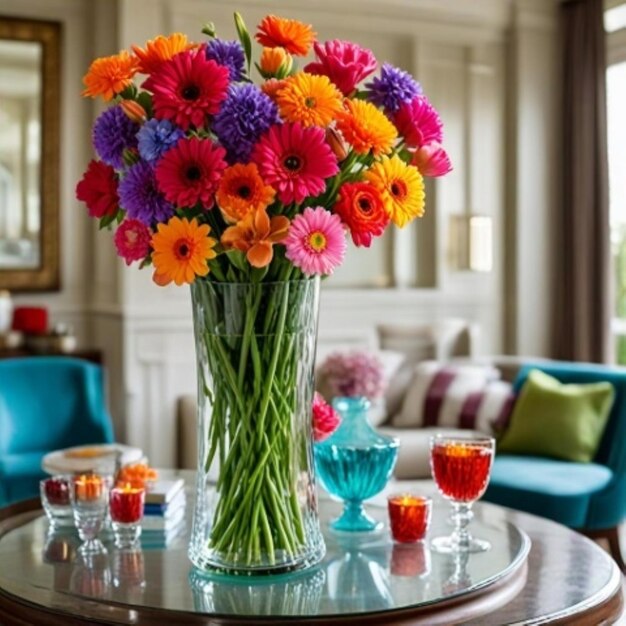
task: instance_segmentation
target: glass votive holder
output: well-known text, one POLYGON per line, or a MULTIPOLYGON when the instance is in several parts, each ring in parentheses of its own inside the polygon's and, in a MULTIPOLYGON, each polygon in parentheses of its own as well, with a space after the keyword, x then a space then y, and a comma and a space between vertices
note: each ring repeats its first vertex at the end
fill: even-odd
POLYGON ((73 526, 74 522, 70 497, 70 485, 68 479, 62 476, 54 476, 40 481, 40 492, 41 502, 51 527, 57 528, 73 526))
POLYGON ((388 497, 388 508, 391 533, 394 541, 401 543, 412 543, 424 540, 430 524, 432 509, 432 499, 427 497, 405 493, 393 494, 388 497))
POLYGON ((73 511, 74 521, 80 538, 83 542, 78 551, 83 555, 107 552, 97 536, 102 527, 108 508, 108 487, 105 478, 96 474, 82 474, 74 477, 71 484, 70 494, 73 511))
POLYGON ((143 516, 145 496, 145 489, 141 487, 134 487, 129 484, 115 487, 110 492, 109 507, 116 547, 121 548, 130 548, 136 545, 141 533, 141 521, 143 516))

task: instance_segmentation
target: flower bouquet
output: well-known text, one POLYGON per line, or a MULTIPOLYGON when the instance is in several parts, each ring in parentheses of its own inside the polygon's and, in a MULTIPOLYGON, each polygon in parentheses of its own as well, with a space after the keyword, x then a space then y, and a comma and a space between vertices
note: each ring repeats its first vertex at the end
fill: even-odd
POLYGON ((91 162, 75 191, 102 228, 113 230, 114 247, 127 264, 152 265, 156 284, 191 284, 198 362, 199 428, 200 436, 197 493, 189 557, 198 567, 221 567, 233 572, 300 568, 319 560, 325 552, 318 521, 311 448, 311 410, 319 277, 331 274, 345 257, 348 235, 356 245, 367 247, 393 223, 401 227, 424 213, 424 176, 440 176, 451 169, 442 146, 442 122, 419 85, 408 73, 384 63, 376 77, 377 63, 372 52, 347 41, 317 42, 311 25, 270 15, 258 25, 255 38, 262 48, 253 65, 261 79, 258 85, 252 82, 252 39, 239 13, 234 15, 238 41, 219 39, 212 24, 203 26, 204 41, 192 42, 180 33, 160 37, 113 56, 95 59, 84 78, 84 95, 112 103, 93 123, 93 144, 99 159, 91 162), (316 58, 299 70, 296 60, 312 50, 316 58), (215 486, 208 479, 212 469, 219 475, 215 486))

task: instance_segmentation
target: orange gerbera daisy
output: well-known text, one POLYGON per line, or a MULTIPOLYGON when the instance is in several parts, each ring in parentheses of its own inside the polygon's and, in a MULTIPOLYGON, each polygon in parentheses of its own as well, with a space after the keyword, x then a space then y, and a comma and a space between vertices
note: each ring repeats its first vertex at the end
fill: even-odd
POLYGON ((267 77, 276 76, 280 71, 282 78, 290 72, 293 65, 293 58, 283 47, 264 47, 261 54, 259 62, 259 66, 263 74, 267 77))
POLYGON ((265 209, 274 201, 275 191, 271 186, 266 185, 259 174, 257 166, 253 163, 245 164, 238 163, 225 169, 216 194, 217 202, 226 221, 230 223, 235 223, 241 220, 249 213, 261 209, 265 209))
POLYGON ((313 126, 320 126, 325 127, 333 121, 342 110, 342 95, 330 81, 328 77, 323 75, 313 75, 302 71, 286 79, 284 87, 278 92, 276 101, 282 118, 291 122, 300 122, 304 127, 313 126))
POLYGON ((94 98, 101 95, 105 101, 109 101, 116 95, 121 92, 132 83, 132 78, 138 70, 138 60, 126 51, 121 51, 119 54, 100 58, 93 61, 83 79, 86 89, 82 92, 83 96, 94 98))
POLYGON ((341 112, 337 120, 337 126, 346 141, 351 144, 356 154, 367 154, 371 151, 376 156, 390 152, 397 137, 397 130, 391 121, 378 109, 371 103, 360 100, 345 100, 346 110, 341 112))
POLYGON ((267 15, 259 25, 256 39, 261 45, 272 48, 279 47, 285 48, 288 52, 297 56, 306 56, 315 40, 316 33, 313 31, 311 26, 296 20, 281 18, 274 15, 267 15))
POLYGON ((193 282, 196 276, 206 276, 209 272, 207 261, 217 256, 213 249, 217 241, 209 236, 210 228, 207 224, 199 225, 195 217, 191 221, 174 216, 166 224, 160 223, 157 227, 158 231, 152 235, 151 244, 154 251, 152 257, 155 268, 153 279, 156 283, 162 286, 166 285, 173 281, 179 286, 185 283, 189 284, 193 282))
POLYGON ((280 242, 287 237, 290 223, 288 218, 284 216, 275 216, 270 219, 266 211, 261 209, 250 213, 235 225, 226 229, 221 238, 222 245, 227 249, 235 249, 246 253, 246 258, 253 267, 262 268, 267 266, 273 259, 273 244, 280 242))
POLYGON ((138 71, 145 74, 151 74, 165 61, 170 59, 178 53, 189 49, 195 47, 195 44, 189 42, 186 35, 179 33, 174 33, 167 36, 159 36, 154 39, 147 41, 144 49, 133 44, 132 49, 139 61, 139 66, 138 71))
POLYGON ((381 194, 385 210, 396 226, 402 227, 415 218, 424 215, 424 186, 423 179, 417 168, 407 164, 395 154, 392 158, 384 157, 381 161, 374 164, 365 174, 365 179, 371 183, 381 194))
POLYGON ((277 97, 278 92, 285 86, 286 82, 284 79, 279 80, 275 78, 271 78, 266 81, 260 85, 261 91, 267 95, 271 99, 275 102, 277 97))

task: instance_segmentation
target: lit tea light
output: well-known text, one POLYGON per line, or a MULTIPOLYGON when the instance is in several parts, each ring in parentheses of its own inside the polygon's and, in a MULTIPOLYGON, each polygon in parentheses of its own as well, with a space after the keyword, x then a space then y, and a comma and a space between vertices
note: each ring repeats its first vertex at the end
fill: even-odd
POLYGON ((129 483, 113 488, 110 493, 110 513, 112 521, 124 524, 131 524, 140 522, 142 518, 144 505, 145 491, 144 487, 134 487, 129 483))
POLYGON ((410 543, 423 540, 426 535, 430 522, 432 507, 432 500, 427 497, 408 494, 395 494, 388 497, 388 507, 391 533, 394 540, 401 543, 410 543))
POLYGON ((85 474, 76 476, 73 480, 74 494, 75 500, 80 501, 95 501, 101 499, 106 486, 104 478, 95 474, 85 474))

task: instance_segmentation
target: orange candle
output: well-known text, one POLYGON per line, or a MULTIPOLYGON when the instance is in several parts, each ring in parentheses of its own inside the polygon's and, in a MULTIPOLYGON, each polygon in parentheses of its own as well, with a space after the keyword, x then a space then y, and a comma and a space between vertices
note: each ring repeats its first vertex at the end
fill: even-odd
POLYGON ((432 500, 426 497, 409 494, 395 494, 388 497, 388 507, 391 532, 394 540, 401 543, 410 543, 422 540, 425 538, 430 522, 432 506, 432 500))
POLYGON ((73 482, 74 484, 74 493, 76 501, 92 501, 100 499, 103 495, 103 491, 105 487, 105 483, 103 477, 93 474, 84 474, 75 477, 73 482))

